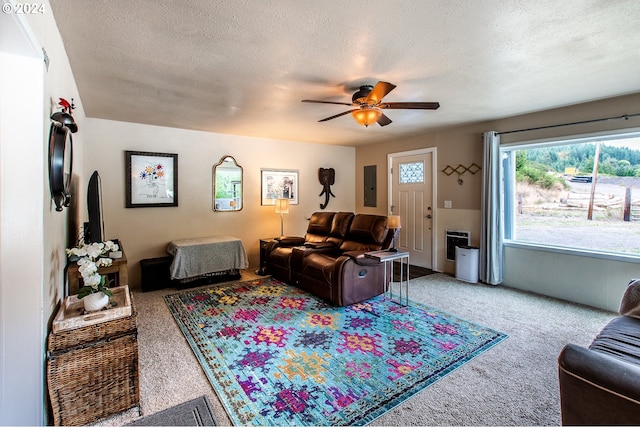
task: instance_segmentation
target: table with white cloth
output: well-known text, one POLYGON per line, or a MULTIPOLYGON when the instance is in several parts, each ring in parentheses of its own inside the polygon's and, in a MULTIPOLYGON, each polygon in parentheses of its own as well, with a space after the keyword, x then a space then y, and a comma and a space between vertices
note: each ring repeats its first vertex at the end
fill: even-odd
POLYGON ((174 257, 170 269, 171 279, 180 280, 186 280, 222 272, 237 271, 248 268, 248 259, 241 240, 234 236, 217 236, 170 241, 166 251, 174 257))

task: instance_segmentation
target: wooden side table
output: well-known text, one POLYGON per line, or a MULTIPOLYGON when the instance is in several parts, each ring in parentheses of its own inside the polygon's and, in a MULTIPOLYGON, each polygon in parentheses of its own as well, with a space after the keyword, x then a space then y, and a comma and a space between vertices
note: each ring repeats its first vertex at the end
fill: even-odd
MULTIPOLYGON (((122 252, 122 257, 117 259, 113 259, 111 266, 98 268, 98 273, 102 275, 107 275, 112 282, 110 283, 110 287, 124 286, 128 286, 128 279, 127 258, 121 242, 118 242, 120 251, 122 252)), ((76 262, 70 262, 67 268, 67 273, 69 289, 69 295, 73 295, 78 293, 81 279, 81 275, 78 270, 79 268, 76 262)))
POLYGON ((267 274, 266 271, 266 249, 268 245, 274 238, 259 238, 260 250, 260 262, 259 269, 255 273, 262 276, 267 274))

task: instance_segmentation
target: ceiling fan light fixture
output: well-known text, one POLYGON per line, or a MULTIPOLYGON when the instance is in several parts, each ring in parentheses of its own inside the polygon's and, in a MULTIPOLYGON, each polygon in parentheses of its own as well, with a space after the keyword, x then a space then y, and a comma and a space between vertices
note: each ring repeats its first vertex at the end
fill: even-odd
POLYGON ((367 85, 360 86, 360 88, 352 97, 352 103, 332 101, 303 99, 302 102, 343 105, 352 107, 352 109, 318 120, 318 122, 324 122, 338 118, 347 115, 351 113, 356 122, 366 127, 374 123, 378 123, 382 127, 389 125, 393 122, 381 111, 384 109, 402 109, 425 110, 436 110, 440 106, 438 102, 382 102, 383 98, 397 86, 388 82, 379 81, 375 86, 367 85))
POLYGON ((355 104, 363 104, 366 99, 373 89, 375 87, 371 85, 363 85, 362 87, 361 85, 359 90, 353 94, 352 98, 352 102, 355 104))
POLYGON ((367 127, 372 124, 376 123, 381 116, 382 115, 382 111, 376 108, 366 107, 361 108, 351 112, 352 115, 356 122, 363 126, 367 127))

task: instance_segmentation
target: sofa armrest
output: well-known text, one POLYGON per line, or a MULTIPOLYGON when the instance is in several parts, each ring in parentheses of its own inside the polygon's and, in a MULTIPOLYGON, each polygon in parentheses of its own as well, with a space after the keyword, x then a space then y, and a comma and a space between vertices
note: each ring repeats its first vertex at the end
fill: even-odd
POLYGON ((625 362, 605 354, 572 344, 567 344, 561 352, 558 359, 562 420, 562 424, 605 424, 609 425, 620 424, 640 424, 640 366, 625 362))
POLYGON ((346 251, 341 255, 348 258, 355 262, 359 265, 367 265, 365 266, 373 265, 377 265, 382 263, 374 258, 366 257, 365 254, 369 251, 346 251))
POLYGON ((306 245, 297 246, 293 247, 292 250, 290 264, 291 268, 295 271, 300 272, 302 271, 302 264, 305 258, 312 255, 317 254, 325 254, 333 258, 337 248, 334 244, 325 245, 321 244, 309 246, 305 244, 306 245))
POLYGON ((313 249, 336 249, 337 246, 334 243, 330 242, 305 242, 304 245, 306 248, 313 249))
POLYGON ((304 238, 295 236, 284 236, 280 237, 273 238, 266 246, 265 251, 265 258, 268 263, 271 257, 271 253, 279 248, 292 248, 304 244, 304 238))
POLYGON ((306 242, 305 241, 304 237, 292 236, 282 236, 280 237, 276 237, 274 240, 278 242, 280 246, 285 246, 289 247, 294 246, 298 246, 302 245, 306 242))

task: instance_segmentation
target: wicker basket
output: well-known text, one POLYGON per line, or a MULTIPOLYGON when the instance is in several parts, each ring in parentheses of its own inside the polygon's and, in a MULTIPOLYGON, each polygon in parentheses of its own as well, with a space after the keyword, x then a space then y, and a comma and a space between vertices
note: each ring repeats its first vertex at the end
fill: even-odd
POLYGON ((85 425, 139 405, 139 367, 136 316, 135 306, 132 299, 132 312, 131 316, 76 329, 49 334, 48 343, 47 380, 55 425, 85 425))

